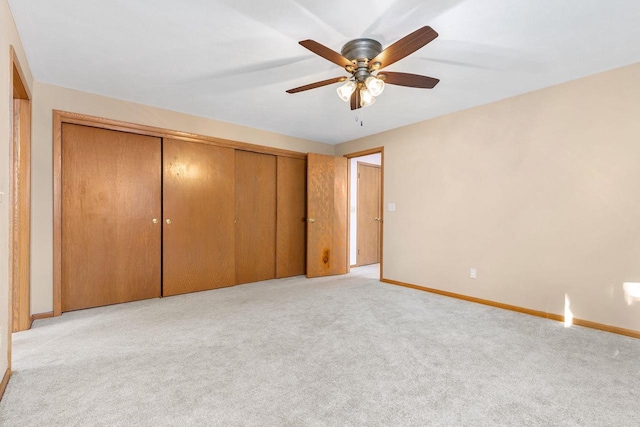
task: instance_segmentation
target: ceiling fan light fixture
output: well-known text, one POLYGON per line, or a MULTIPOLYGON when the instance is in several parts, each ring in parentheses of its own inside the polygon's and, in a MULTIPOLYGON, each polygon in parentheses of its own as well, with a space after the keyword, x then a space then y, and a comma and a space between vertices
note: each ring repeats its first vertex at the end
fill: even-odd
POLYGON ((340 86, 337 90, 337 92, 339 96, 343 101, 348 102, 356 88, 356 84, 353 80, 348 80, 344 85, 340 86))
POLYGON ((360 91, 360 101, 361 107, 367 107, 373 105, 375 102, 375 98, 367 88, 362 88, 360 91))
POLYGON ((310 39, 299 41, 300 45, 317 55, 343 68, 351 76, 335 77, 295 88, 285 91, 289 93, 296 93, 329 85, 340 82, 346 82, 336 90, 340 98, 350 104, 351 111, 374 104, 375 98, 381 94, 387 84, 416 88, 431 89, 438 83, 440 79, 421 75, 397 72, 378 72, 417 51, 438 37, 438 33, 429 26, 423 26, 392 44, 384 49, 378 41, 366 38, 359 38, 347 42, 339 53, 330 48, 310 39))
POLYGON ((385 85, 384 81, 374 76, 370 76, 365 80, 365 84, 367 88, 371 95, 375 97, 380 95, 383 92, 385 85))

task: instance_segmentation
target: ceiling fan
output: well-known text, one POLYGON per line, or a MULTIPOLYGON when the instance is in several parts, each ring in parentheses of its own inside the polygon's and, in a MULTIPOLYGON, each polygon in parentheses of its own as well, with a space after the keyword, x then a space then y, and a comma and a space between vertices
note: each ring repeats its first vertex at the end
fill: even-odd
POLYGON ((292 94, 340 82, 346 83, 337 89, 338 95, 346 102, 350 101, 351 110, 372 105, 375 101, 375 97, 381 94, 386 84, 398 85, 408 87, 432 89, 440 80, 422 75, 394 72, 383 72, 379 71, 418 50, 436 38, 439 34, 429 26, 424 26, 394 43, 383 50, 382 46, 378 41, 366 38, 355 39, 348 42, 342 47, 341 54, 313 40, 300 41, 299 44, 316 54, 342 67, 349 73, 351 77, 342 76, 309 84, 285 91, 292 94))

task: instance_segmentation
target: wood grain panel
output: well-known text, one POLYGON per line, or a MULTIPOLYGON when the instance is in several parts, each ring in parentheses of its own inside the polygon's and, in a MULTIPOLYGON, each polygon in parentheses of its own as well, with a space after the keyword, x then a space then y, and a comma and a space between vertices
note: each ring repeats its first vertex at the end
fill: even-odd
POLYGON ((276 156, 236 150, 236 196, 235 200, 236 222, 235 232, 236 280, 238 284, 253 282, 275 278, 276 226, 276 156))
POLYGON ((31 137, 31 106, 29 100, 21 99, 14 99, 12 170, 11 216, 12 262, 11 270, 12 278, 12 331, 16 332, 29 329, 31 325, 30 312, 30 212, 31 188, 30 179, 31 137))
POLYGON ((305 274, 306 264, 306 161, 301 159, 277 157, 277 213, 276 218, 277 222, 276 229, 276 278, 281 278, 305 274))
POLYGON ((62 311, 66 311, 155 297, 160 296, 160 266, 161 224, 152 222, 153 218, 161 218, 161 139, 70 124, 62 124, 62 266, 62 311))
POLYGON ((376 165, 371 165, 360 162, 357 163, 358 169, 357 184, 358 188, 357 197, 357 265, 362 266, 380 262, 379 256, 380 250, 380 218, 381 214, 380 199, 380 167, 376 165))
POLYGON ((344 274, 348 273, 347 228, 348 209, 347 190, 347 159, 343 157, 338 157, 309 153, 307 167, 307 213, 308 217, 307 240, 307 277, 315 277, 331 275, 344 274))
POLYGON ((166 138, 163 143, 163 216, 163 292, 165 296, 231 286, 235 284, 234 238, 234 202, 235 157, 233 149, 166 138))

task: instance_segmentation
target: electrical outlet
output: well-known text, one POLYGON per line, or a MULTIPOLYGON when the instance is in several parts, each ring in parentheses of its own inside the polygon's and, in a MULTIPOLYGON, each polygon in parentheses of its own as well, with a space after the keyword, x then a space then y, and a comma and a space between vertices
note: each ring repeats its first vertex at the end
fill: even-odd
POLYGON ((476 279, 477 277, 477 270, 475 268, 471 268, 470 271, 470 279, 476 279))

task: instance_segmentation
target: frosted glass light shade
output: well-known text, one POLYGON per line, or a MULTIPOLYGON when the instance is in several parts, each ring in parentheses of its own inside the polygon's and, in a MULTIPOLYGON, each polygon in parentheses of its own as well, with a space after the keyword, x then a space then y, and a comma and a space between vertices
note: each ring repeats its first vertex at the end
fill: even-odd
POLYGON ((379 96, 383 92, 385 85, 384 81, 374 76, 370 76, 365 80, 365 84, 372 96, 379 96))
POLYGON ((374 104, 375 102, 375 97, 371 94, 369 90, 365 88, 364 88, 360 90, 360 97, 361 101, 360 103, 362 107, 367 107, 374 104))
POLYGON ((349 101, 352 94, 355 90, 356 89, 356 85, 354 81, 350 80, 348 80, 344 85, 340 86, 337 90, 337 92, 339 96, 343 101, 347 102, 349 101))

